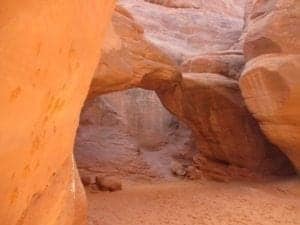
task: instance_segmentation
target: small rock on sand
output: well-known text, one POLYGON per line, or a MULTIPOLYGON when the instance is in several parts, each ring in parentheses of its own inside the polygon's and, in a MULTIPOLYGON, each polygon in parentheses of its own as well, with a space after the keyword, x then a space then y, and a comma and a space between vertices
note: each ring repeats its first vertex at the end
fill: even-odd
POLYGON ((92 181, 92 178, 89 176, 81 176, 81 180, 83 185, 86 186, 87 186, 91 185, 92 181))
POLYGON ((111 192, 115 191, 122 190, 122 184, 120 180, 114 177, 101 177, 97 176, 96 179, 96 184, 99 190, 104 191, 111 191, 111 192))

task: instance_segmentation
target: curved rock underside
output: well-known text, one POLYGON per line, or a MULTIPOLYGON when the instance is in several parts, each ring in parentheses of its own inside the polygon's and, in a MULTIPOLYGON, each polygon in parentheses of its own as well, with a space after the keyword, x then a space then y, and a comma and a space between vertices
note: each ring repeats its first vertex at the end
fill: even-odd
POLYGON ((243 54, 241 50, 229 50, 225 51, 217 52, 206 54, 198 55, 190 58, 184 61, 181 65, 181 71, 189 73, 211 73, 220 74, 231 79, 238 80, 245 63, 243 54))
POLYGON ((203 155, 214 161, 241 167, 262 173, 272 173, 283 169, 286 164, 286 160, 278 150, 267 142, 261 132, 256 121, 252 117, 245 106, 238 86, 238 82, 218 74, 206 73, 183 73, 183 79, 180 85, 173 88, 157 91, 164 105, 179 118, 181 119, 192 128, 198 144, 198 148, 203 155))
POLYGON ((89 99, 100 94, 139 86, 143 83, 145 88, 152 89, 157 89, 166 83, 172 82, 176 82, 180 80, 180 73, 170 58, 160 50, 144 38, 144 32, 142 27, 135 22, 131 14, 124 8, 120 6, 117 6, 113 16, 111 25, 105 40, 105 44, 102 53, 102 58, 95 73, 89 92, 89 99), (152 82, 144 82, 147 77, 151 77, 152 82))
POLYGON ((246 31, 244 35, 244 51, 247 62, 246 67, 242 75, 240 82, 241 89, 247 105, 254 116, 258 121, 263 131, 271 142, 276 145, 288 156, 295 166, 298 171, 300 170, 300 78, 299 74, 300 68, 300 2, 296 0, 274 0, 272 1, 258 1, 254 4, 249 4, 247 16, 248 15, 246 31))

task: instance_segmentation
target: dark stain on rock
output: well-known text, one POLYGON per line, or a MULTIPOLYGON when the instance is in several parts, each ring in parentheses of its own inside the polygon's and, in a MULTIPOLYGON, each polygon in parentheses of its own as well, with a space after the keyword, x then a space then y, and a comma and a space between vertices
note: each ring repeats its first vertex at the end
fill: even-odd
POLYGON ((244 47, 245 56, 249 56, 246 59, 247 61, 251 59, 259 56, 265 54, 277 53, 281 53, 282 51, 281 47, 275 42, 272 40, 266 37, 261 37, 251 40, 251 36, 248 41, 247 39, 245 44, 244 47))
POLYGON ((21 93, 22 90, 20 86, 18 86, 18 87, 14 89, 11 93, 10 97, 10 101, 13 101, 17 99, 21 93))
POLYGON ((39 136, 35 136, 32 142, 31 151, 30 150, 31 154, 32 154, 37 151, 40 147, 41 143, 39 136))
POLYGON ((23 172, 23 176, 26 177, 30 175, 31 170, 29 164, 25 166, 23 172))
POLYGON ((19 196, 19 191, 17 187, 13 190, 13 191, 10 196, 10 204, 14 204, 15 203, 19 196))
POLYGON ((40 41, 37 46, 36 55, 39 56, 41 51, 42 44, 40 41))

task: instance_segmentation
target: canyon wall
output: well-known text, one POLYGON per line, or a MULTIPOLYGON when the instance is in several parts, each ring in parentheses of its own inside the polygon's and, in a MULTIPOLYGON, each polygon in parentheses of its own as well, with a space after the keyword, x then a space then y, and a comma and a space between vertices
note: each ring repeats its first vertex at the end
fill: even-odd
POLYGON ((247 62, 246 67, 240 80, 241 89, 247 105, 253 115, 259 123, 263 131, 271 142, 278 146, 290 159, 298 171, 300 170, 300 78, 299 74, 300 70, 300 2, 297 0, 274 0, 264 1, 260 0, 248 4, 246 17, 247 25, 243 36, 244 40, 244 51, 247 62))
POLYGON ((1 0, 0 9, 0 100, 1 104, 0 113, 0 172, 1 176, 0 187, 0 220, 2 225, 80 225, 85 224, 85 202, 72 154, 75 132, 77 127, 80 110, 88 90, 89 84, 99 59, 102 40, 113 9, 113 0, 70 1, 72 0, 45 1, 31 0, 22 1, 12 0, 1 0))
POLYGON ((130 89, 122 92, 115 92, 101 96, 101 100, 102 102, 113 110, 121 120, 127 130, 127 132, 135 138, 141 148, 154 148, 168 142, 168 135, 171 131, 170 127, 174 121, 176 124, 176 119, 162 106, 159 99, 154 91, 139 89, 130 89))

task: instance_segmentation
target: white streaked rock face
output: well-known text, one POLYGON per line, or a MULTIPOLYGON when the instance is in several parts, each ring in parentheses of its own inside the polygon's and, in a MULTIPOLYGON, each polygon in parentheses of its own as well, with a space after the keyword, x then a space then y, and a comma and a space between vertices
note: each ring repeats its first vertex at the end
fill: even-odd
POLYGON ((132 13, 133 16, 140 25, 142 25, 145 31, 145 37, 152 43, 171 56, 177 61, 181 62, 185 58, 205 53, 229 49, 240 37, 244 23, 243 19, 245 0, 233 1, 225 0, 201 1, 191 0, 187 1, 177 0, 168 1, 160 0, 162 1, 124 0, 120 0, 119 3, 132 13))

